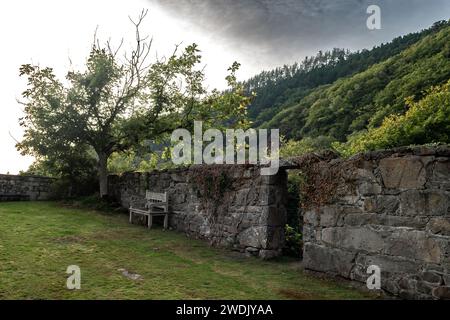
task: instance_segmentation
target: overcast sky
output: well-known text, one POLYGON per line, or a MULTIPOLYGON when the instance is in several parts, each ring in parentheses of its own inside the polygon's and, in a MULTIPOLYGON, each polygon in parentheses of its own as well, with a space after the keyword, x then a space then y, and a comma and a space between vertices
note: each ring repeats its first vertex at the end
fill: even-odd
POLYGON ((79 0, 75 1, 49 0, 15 0, 0 2, 1 53, 0 66, 0 98, 2 114, 0 118, 0 173, 16 173, 20 170, 25 170, 32 161, 31 157, 22 157, 15 149, 15 139, 21 139, 22 131, 18 124, 18 119, 22 114, 22 107, 15 101, 25 89, 26 83, 18 77, 18 70, 21 64, 32 63, 53 67, 58 76, 63 77, 69 65, 69 56, 75 66, 81 67, 86 58, 95 28, 99 26, 98 35, 104 39, 111 37, 117 44, 123 36, 126 44, 130 44, 133 36, 128 15, 136 16, 142 8, 149 8, 149 15, 143 30, 154 37, 154 47, 160 56, 169 53, 174 44, 196 42, 202 51, 209 87, 223 88, 227 68, 235 59, 243 64, 239 74, 241 81, 260 71, 300 60, 317 52, 335 47, 348 48, 353 50, 370 47, 388 41, 397 36, 426 28, 436 21, 450 18, 450 0, 258 0, 79 0), (367 8, 372 3, 381 7, 382 29, 370 31, 366 28, 367 8))

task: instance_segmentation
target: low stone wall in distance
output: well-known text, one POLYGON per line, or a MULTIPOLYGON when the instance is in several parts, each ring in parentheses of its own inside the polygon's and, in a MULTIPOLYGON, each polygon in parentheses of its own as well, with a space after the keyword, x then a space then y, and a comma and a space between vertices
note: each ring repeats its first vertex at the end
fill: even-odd
POLYGON ((260 167, 254 166, 223 166, 194 166, 187 168, 145 173, 127 173, 120 176, 109 176, 109 195, 119 201, 123 207, 128 208, 132 199, 137 198, 144 199, 146 190, 157 192, 167 192, 169 197, 169 204, 171 212, 169 224, 171 228, 181 231, 193 237, 207 239, 211 244, 230 248, 263 258, 270 258, 280 254, 284 241, 284 226, 286 222, 285 200, 287 184, 285 170, 274 176, 260 176, 260 167))
MULTIPOLYGON (((334 159, 321 164, 321 174, 333 177, 335 186, 321 190, 332 194, 324 195, 328 202, 310 205, 304 214, 304 265, 308 269, 330 273, 365 283, 368 277, 367 270, 370 265, 377 265, 381 270, 381 286, 383 290, 403 298, 424 299, 439 299, 450 298, 450 148, 443 146, 433 148, 429 147, 407 148, 369 153, 346 160, 334 159)), ((320 189, 315 190, 320 194, 320 189)))
POLYGON ((32 176, 10 175, 0 174, 0 201, 9 201, 28 200, 32 201, 39 200, 48 200, 50 195, 50 189, 55 180, 56 179, 39 176, 32 176))

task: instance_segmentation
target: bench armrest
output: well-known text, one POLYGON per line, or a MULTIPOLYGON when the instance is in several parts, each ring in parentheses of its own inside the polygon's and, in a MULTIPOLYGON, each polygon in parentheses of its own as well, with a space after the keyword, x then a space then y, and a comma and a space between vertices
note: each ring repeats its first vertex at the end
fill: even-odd
POLYGON ((154 203, 149 203, 147 204, 147 208, 150 210, 155 207, 162 208, 160 207, 164 207, 166 212, 167 210, 168 212, 168 202, 156 202, 154 203))

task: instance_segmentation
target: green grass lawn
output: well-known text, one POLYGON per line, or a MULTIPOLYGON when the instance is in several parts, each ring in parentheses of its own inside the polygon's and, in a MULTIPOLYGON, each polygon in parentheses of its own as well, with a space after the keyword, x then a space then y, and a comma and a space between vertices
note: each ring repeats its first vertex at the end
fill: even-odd
POLYGON ((129 225, 127 215, 101 213, 94 211, 63 207, 56 203, 46 202, 19 202, 15 203, 0 203, 0 299, 358 299, 371 298, 368 294, 353 289, 346 284, 316 278, 303 273, 296 262, 286 259, 275 261, 261 261, 255 258, 246 258, 239 254, 220 249, 210 248, 205 242, 186 238, 183 234, 159 229, 149 230, 141 226, 129 225), (66 285, 67 275, 66 270, 69 265, 78 265, 81 269, 81 290, 67 290, 66 285), (119 268, 141 275, 141 279, 135 280, 126 277, 119 268))

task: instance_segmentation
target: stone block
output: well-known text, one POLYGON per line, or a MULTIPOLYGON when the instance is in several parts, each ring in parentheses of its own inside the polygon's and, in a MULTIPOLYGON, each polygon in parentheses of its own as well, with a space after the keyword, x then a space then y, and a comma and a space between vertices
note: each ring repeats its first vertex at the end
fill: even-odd
POLYGON ((319 214, 316 209, 312 209, 314 210, 309 210, 304 213, 303 216, 303 221, 304 225, 308 225, 317 226, 319 225, 319 214))
POLYGON ((416 279, 409 276, 404 276, 397 282, 400 289, 400 290, 404 291, 413 292, 417 290, 417 281, 416 279))
POLYGON ((396 295, 398 294, 400 290, 397 279, 393 278, 385 277, 382 276, 381 281, 381 288, 391 294, 396 295))
POLYGON ((345 215, 344 220, 344 225, 349 226, 361 226, 369 224, 376 224, 378 220, 379 216, 378 214, 374 213, 353 213, 345 215))
POLYGON ((244 188, 239 190, 235 193, 235 195, 233 201, 233 205, 238 206, 244 206, 250 202, 248 200, 250 192, 250 188, 244 188))
POLYGON ((284 227, 286 223, 286 209, 283 207, 267 206, 263 206, 262 211, 258 218, 258 224, 262 225, 273 226, 279 226, 284 227))
POLYGON ((421 161, 421 157, 417 156, 404 156, 406 157, 393 158, 395 157, 381 159, 379 163, 379 167, 382 177, 384 185, 387 188, 393 189, 397 188, 402 189, 419 189, 424 187, 426 180, 426 173, 423 162, 421 161))
POLYGON ((305 243, 304 248, 303 259, 304 267, 311 270, 336 274, 348 278, 352 269, 353 261, 355 254, 350 252, 310 243, 305 243))
POLYGON ((445 236, 450 236, 450 218, 446 217, 439 217, 437 218, 431 218, 429 222, 426 227, 428 231, 434 234, 437 234, 445 236))
POLYGON ((450 274, 445 274, 442 276, 443 280, 443 281, 445 285, 450 286, 450 274))
POLYGON ((430 183, 434 185, 443 189, 450 189, 450 160, 447 158, 445 158, 440 161, 436 161, 435 166, 434 164, 433 172, 430 179, 430 183))
POLYGON ((432 294, 435 298, 440 299, 446 299, 446 300, 450 299, 450 286, 439 286, 441 287, 434 288, 432 292, 432 294))
POLYGON ((419 273, 422 267, 421 263, 413 260, 402 257, 396 256, 392 256, 381 254, 377 255, 359 254, 355 261, 356 264, 362 266, 365 273, 369 265, 376 265, 381 269, 382 277, 393 277, 394 275, 398 275, 403 277, 406 275, 414 275, 419 273))
POLYGON ((258 255, 260 250, 257 248, 252 247, 249 247, 245 248, 245 255, 249 257, 252 256, 256 256, 258 255))
POLYGON ((368 182, 363 182, 358 185, 358 193, 363 196, 373 195, 377 195, 381 193, 382 192, 382 188, 381 187, 378 183, 368 182))
POLYGON ((304 225, 303 228, 303 241, 306 242, 316 242, 316 232, 315 228, 310 225, 304 225))
POLYGON ((365 212, 374 212, 384 214, 393 215, 397 214, 399 208, 400 202, 398 196, 392 195, 379 195, 377 196, 369 197, 364 199, 363 207, 365 212))
POLYGON ((408 217, 404 216, 381 215, 378 215, 376 220, 376 224, 384 225, 388 226, 397 227, 405 227, 417 229, 424 229, 429 219, 425 216, 408 217))
POLYGON ((421 278, 425 281, 432 284, 439 285, 443 282, 442 277, 439 273, 431 271, 425 271, 421 273, 421 278))
POLYGON ((450 199, 450 195, 448 192, 427 190, 422 191, 416 190, 409 190, 404 192, 400 196, 400 214, 406 216, 426 215, 435 216, 440 216, 447 215, 449 211, 450 199))
POLYGON ((354 250, 362 250, 370 252, 381 252, 384 247, 384 240, 381 233, 368 227, 338 227, 334 228, 324 228, 322 231, 321 238, 323 242, 332 246, 354 250))
POLYGON ((259 250, 259 257, 264 260, 267 260, 272 259, 281 255, 281 250, 267 250, 261 249, 263 250, 259 250))
POLYGON ((428 236, 426 232, 422 231, 413 230, 406 228, 397 228, 390 236, 386 242, 386 246, 384 252, 390 255, 399 256, 419 260, 430 263, 441 263, 442 247, 441 242, 434 238, 428 236))
POLYGON ((268 231, 266 226, 259 226, 257 227, 250 227, 238 234, 237 239, 238 243, 242 246, 245 247, 266 248, 267 246, 268 231))
POLYGON ((180 204, 186 202, 186 193, 178 192, 169 195, 169 203, 176 204, 180 204))
POLYGON ((342 220, 342 217, 340 213, 340 209, 338 207, 334 206, 325 206, 321 208, 319 216, 320 222, 320 226, 325 227, 330 227, 337 226, 339 220, 342 220))

